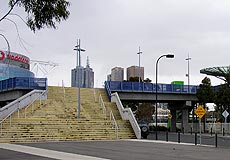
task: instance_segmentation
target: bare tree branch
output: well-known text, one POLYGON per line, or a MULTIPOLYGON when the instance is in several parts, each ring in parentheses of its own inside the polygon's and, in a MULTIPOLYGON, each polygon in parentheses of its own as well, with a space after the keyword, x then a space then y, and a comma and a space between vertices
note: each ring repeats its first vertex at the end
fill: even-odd
POLYGON ((14 4, 12 5, 10 9, 0 20, 0 22, 4 19, 10 14, 14 7, 20 0, 16 0, 14 4))
POLYGON ((19 40, 19 43, 21 46, 22 47, 26 50, 25 51, 29 52, 25 46, 23 42, 24 41, 21 37, 19 33, 19 30, 17 24, 12 20, 8 18, 5 18, 5 20, 7 20, 11 22, 15 25, 17 33, 17 36, 19 40))

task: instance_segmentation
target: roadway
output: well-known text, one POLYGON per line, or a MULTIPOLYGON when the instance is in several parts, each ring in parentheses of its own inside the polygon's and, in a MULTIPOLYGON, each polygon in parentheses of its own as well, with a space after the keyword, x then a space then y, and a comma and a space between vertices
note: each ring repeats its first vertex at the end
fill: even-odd
POLYGON ((230 148, 217 148, 210 146, 203 146, 191 144, 180 143, 149 140, 119 140, 117 141, 85 141, 63 142, 26 143, 14 144, 8 144, 0 143, 0 149, 1 159, 6 160, 21 160, 28 159, 39 160, 37 159, 46 160, 58 159, 71 160, 77 159, 88 160, 94 160, 98 159, 105 160, 109 159, 116 160, 153 160, 151 159, 160 160, 176 160, 180 159, 193 160, 215 160, 219 159, 224 160, 229 160, 229 156, 230 148))

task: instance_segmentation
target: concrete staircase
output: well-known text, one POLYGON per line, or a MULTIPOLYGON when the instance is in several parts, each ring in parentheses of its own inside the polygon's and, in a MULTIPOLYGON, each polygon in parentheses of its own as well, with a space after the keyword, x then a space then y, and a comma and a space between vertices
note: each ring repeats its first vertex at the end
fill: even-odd
POLYGON ((13 115, 11 119, 9 118, 3 123, 1 133, 0 142, 26 142, 49 141, 85 140, 104 140, 125 139, 136 138, 129 122, 121 120, 121 118, 115 104, 109 102, 108 98, 104 89, 91 89, 81 88, 81 110, 80 119, 77 118, 78 99, 77 88, 65 88, 65 90, 61 87, 52 87, 54 86, 48 88, 48 99, 44 101, 37 101, 26 110, 21 110, 13 115), (117 135, 110 119, 110 111, 112 111, 117 123, 119 129, 118 130, 117 135), (99 95, 101 95, 107 111, 105 115, 99 101, 99 95))

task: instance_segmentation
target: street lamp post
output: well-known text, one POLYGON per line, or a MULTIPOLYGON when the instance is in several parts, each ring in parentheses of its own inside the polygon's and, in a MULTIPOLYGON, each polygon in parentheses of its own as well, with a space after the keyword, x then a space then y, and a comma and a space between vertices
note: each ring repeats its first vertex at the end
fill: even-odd
POLYGON ((188 58, 184 59, 188 61, 188 73, 186 75, 188 78, 188 93, 190 93, 190 75, 189 70, 190 72, 189 66, 190 68, 189 63, 190 59, 191 61, 191 56, 190 58, 188 53, 188 58))
MULTIPOLYGON (((8 49, 8 53, 6 54, 10 54, 10 46, 9 42, 6 37, 2 34, 0 32, 0 36, 2 36, 6 42, 7 44, 8 49)), ((6 77, 10 78, 10 72, 9 63, 9 59, 8 61, 8 65, 7 69, 8 71, 8 75, 6 71, 5 73, 6 77)))
POLYGON ((174 58, 174 55, 172 54, 164 54, 166 55, 162 55, 157 59, 156 64, 156 100, 155 107, 156 105, 155 114, 156 112, 155 120, 156 134, 156 140, 158 140, 157 129, 157 110, 158 96, 158 64, 159 60, 163 57, 170 58, 174 58))
POLYGON ((140 77, 141 79, 140 74, 140 54, 142 54, 141 50, 140 52, 140 46, 139 48, 139 52, 137 53, 139 56, 139 68, 138 72, 139 76, 139 84, 140 82, 140 77))
POLYGON ((81 60, 80 55, 81 51, 84 52, 86 51, 80 47, 80 39, 78 39, 77 42, 77 44, 74 49, 75 50, 77 51, 77 70, 78 84, 78 116, 77 116, 79 120, 80 118, 80 94, 81 82, 80 84, 81 80, 80 68, 81 66, 81 60))

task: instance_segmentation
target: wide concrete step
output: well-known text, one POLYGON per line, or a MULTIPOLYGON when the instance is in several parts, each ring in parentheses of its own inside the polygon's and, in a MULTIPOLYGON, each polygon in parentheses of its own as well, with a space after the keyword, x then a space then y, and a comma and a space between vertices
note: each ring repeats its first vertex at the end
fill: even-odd
POLYGON ((109 120, 110 112, 112 110, 118 126, 118 139, 131 138, 136 138, 129 122, 121 120, 121 118, 115 104, 109 102, 107 95, 104 89, 81 89, 81 119, 77 120, 78 96, 78 89, 76 88, 65 87, 65 88, 49 86, 48 89, 48 100, 37 101, 25 111, 26 110, 22 110, 18 113, 16 113, 12 116, 11 123, 8 118, 3 124, 2 134, 0 138, 0 142, 29 142, 44 141, 89 140, 101 140, 116 139, 116 135, 114 127, 111 120, 109 120), (99 96, 102 96, 107 111, 105 115, 101 105, 99 102, 99 96), (26 112, 26 118, 24 117, 26 112))

